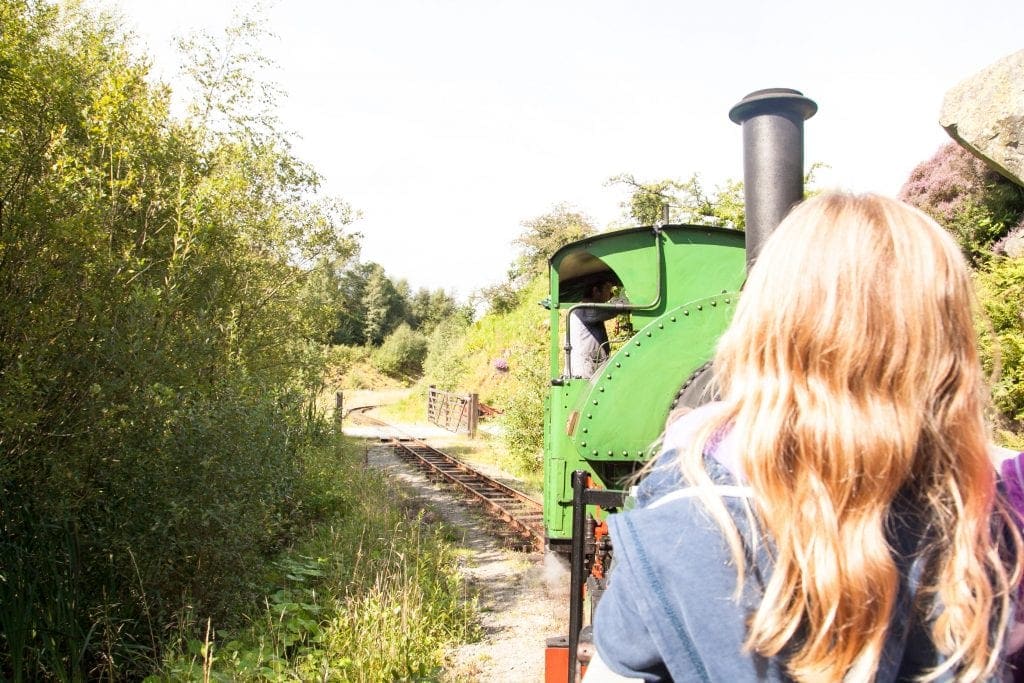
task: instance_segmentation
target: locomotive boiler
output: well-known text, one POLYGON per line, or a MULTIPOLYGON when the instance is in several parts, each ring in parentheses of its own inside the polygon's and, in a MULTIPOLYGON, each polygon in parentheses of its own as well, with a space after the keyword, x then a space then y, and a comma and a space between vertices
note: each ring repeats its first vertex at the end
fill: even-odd
POLYGON ((571 590, 568 635, 547 640, 546 681, 576 681, 581 641, 586 643, 589 617, 604 588, 614 557, 603 518, 609 513, 628 505, 628 487, 644 463, 656 454, 656 444, 671 411, 680 406, 695 407, 708 400, 713 389, 711 360, 717 340, 727 327, 744 282, 747 266, 755 259, 761 244, 792 206, 803 198, 803 122, 815 114, 817 105, 794 89, 768 89, 750 93, 729 111, 730 119, 743 127, 745 231, 701 225, 664 225, 632 228, 600 234, 564 246, 550 257, 550 389, 546 398, 544 430, 544 521, 548 551, 569 557, 571 590), (601 309, 625 322, 613 329, 609 358, 590 377, 582 377, 573 367, 569 319, 580 309, 601 309), (593 284, 614 281, 629 303, 584 301, 593 284))

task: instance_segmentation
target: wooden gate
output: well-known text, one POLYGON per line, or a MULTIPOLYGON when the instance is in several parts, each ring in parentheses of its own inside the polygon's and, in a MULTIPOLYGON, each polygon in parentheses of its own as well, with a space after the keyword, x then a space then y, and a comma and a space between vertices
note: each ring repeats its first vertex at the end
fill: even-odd
POLYGON ((474 393, 466 395, 460 395, 440 390, 431 385, 428 390, 427 415, 429 421, 453 432, 465 431, 471 437, 475 436, 479 409, 478 395, 474 393))

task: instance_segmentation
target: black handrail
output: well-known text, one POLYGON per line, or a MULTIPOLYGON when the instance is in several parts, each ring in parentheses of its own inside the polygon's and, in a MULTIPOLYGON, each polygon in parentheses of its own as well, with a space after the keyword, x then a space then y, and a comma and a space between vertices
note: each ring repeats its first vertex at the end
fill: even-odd
POLYGON ((626 312, 636 310, 653 310, 661 304, 662 298, 663 269, 664 257, 664 248, 661 237, 662 229, 658 226, 654 226, 652 230, 657 251, 657 262, 656 267, 657 277, 656 292, 654 300, 645 304, 583 302, 575 304, 568 309, 566 321, 565 342, 564 350, 566 355, 565 369, 564 376, 571 378, 571 318, 574 311, 580 308, 589 308, 601 310, 613 310, 621 312, 626 312))
POLYGON ((570 582, 569 627, 569 656, 568 683, 574 683, 578 659, 579 636, 582 629, 583 611, 583 592, 586 554, 585 541, 586 511, 588 505, 599 505, 607 509, 623 507, 627 492, 618 490, 589 488, 587 482, 589 474, 583 470, 575 470, 571 477, 573 493, 572 538, 570 562, 570 582))

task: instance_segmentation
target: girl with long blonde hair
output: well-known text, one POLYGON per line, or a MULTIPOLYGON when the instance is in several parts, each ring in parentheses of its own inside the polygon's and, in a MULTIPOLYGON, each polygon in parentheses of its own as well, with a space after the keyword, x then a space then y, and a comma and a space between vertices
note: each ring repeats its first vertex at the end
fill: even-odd
POLYGON ((808 200, 792 211, 766 244, 749 275, 733 322, 719 344, 714 363, 721 398, 668 426, 661 455, 638 489, 638 509, 609 518, 616 562, 595 619, 594 636, 601 664, 620 675, 647 680, 761 681, 986 680, 998 674, 1019 568, 1019 539, 998 492, 984 415, 987 397, 975 342, 970 274, 954 240, 926 215, 904 204, 880 197, 827 193, 808 200))

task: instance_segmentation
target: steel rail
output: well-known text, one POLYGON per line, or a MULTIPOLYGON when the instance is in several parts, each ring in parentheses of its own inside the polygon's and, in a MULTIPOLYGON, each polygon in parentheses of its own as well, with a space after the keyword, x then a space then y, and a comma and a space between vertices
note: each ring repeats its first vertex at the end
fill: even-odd
POLYGON ((422 442, 411 445, 406 441, 392 440, 392 445, 399 455, 444 478, 484 504, 489 511, 528 539, 535 548, 542 551, 544 546, 544 534, 542 520, 542 505, 524 494, 485 475, 453 457, 422 442))
POLYGON ((365 414, 372 406, 351 409, 348 414, 356 413, 359 421, 378 425, 404 435, 398 438, 381 439, 389 444, 400 457, 454 484, 473 498, 483 503, 488 511, 502 520, 521 535, 529 539, 531 545, 539 551, 544 551, 543 507, 541 503, 523 493, 484 474, 451 455, 432 447, 424 441, 405 434, 399 429, 383 421, 365 414))

